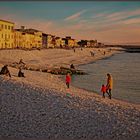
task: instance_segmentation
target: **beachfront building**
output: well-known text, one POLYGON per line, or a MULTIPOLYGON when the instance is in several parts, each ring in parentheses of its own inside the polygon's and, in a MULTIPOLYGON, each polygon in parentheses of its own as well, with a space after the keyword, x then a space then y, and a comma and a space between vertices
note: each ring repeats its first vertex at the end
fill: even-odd
POLYGON ((74 47, 79 47, 78 40, 74 39, 74 47))
POLYGON ((97 40, 82 40, 77 43, 82 47, 96 47, 97 45, 97 40))
POLYGON ((46 33, 42 33, 42 46, 43 48, 47 48, 47 34, 46 33))
POLYGON ((18 31, 19 30, 14 29, 14 42, 15 48, 22 48, 23 46, 24 41, 23 43, 23 41, 22 32, 18 31))
POLYGON ((15 29, 14 34, 14 41, 15 39, 14 43, 17 49, 18 48, 30 49, 33 48, 35 45, 35 38, 34 34, 25 32, 25 31, 19 29, 15 29))
POLYGON ((69 36, 68 36, 64 39, 65 41, 65 43, 67 47, 77 47, 78 45, 78 41, 74 39, 73 39, 69 36))
POLYGON ((87 47, 88 44, 89 46, 88 40, 80 40, 78 43, 79 46, 82 47, 87 47))
POLYGON ((15 29, 14 32, 14 39, 15 47, 18 48, 25 48, 29 49, 34 48, 41 48, 42 46, 42 32, 39 31, 34 29, 25 29, 24 25, 23 27, 22 25, 20 29, 15 29))
POLYGON ((55 47, 59 48, 63 45, 62 40, 63 39, 59 37, 55 37, 55 47))
POLYGON ((25 29, 25 31, 29 36, 30 34, 30 38, 32 43, 32 47, 35 48, 41 48, 42 46, 42 32, 38 30, 34 29, 25 29), (34 42, 32 42, 33 39, 34 42))
POLYGON ((97 45, 97 40, 89 40, 89 41, 90 46, 88 47, 96 47, 97 45))
POLYGON ((42 47, 45 48, 55 48, 57 46, 61 46, 59 45, 59 41, 58 37, 54 37, 56 36, 50 34, 42 33, 42 47))
POLYGON ((59 47, 64 48, 66 46, 65 39, 66 38, 62 38, 61 41, 61 46, 59 47))
POLYGON ((47 36, 47 48, 54 48, 55 46, 55 36, 54 36, 50 34, 46 34, 47 36))
POLYGON ((0 18, 0 49, 3 48, 14 48, 14 31, 13 33, 14 23, 13 22, 2 20, 0 18))

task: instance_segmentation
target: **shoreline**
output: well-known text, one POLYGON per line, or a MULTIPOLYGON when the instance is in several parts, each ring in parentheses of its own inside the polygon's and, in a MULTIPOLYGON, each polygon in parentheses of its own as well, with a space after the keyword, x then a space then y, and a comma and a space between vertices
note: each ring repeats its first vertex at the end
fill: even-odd
MULTIPOLYGON (((62 75, 57 75, 49 74, 52 79, 54 78, 54 82, 55 80, 56 82, 53 86, 49 85, 51 86, 47 88, 54 89, 59 92, 65 92, 65 93, 67 92, 67 88, 65 87, 65 83, 62 78, 62 75), (56 83, 60 83, 61 80, 61 83, 62 81, 61 86, 63 86, 63 90, 60 88, 53 88, 58 86, 56 86, 56 83)), ((79 60, 75 60, 75 64, 76 62, 75 66, 78 67, 82 65, 86 65, 89 64, 94 63, 99 60, 108 59, 114 55, 118 54, 119 53, 125 53, 121 51, 120 52, 120 47, 117 51, 116 47, 115 50, 113 47, 114 51, 112 51, 112 53, 105 56, 100 56, 93 59, 94 58, 88 58, 90 59, 86 60, 86 64, 85 62, 82 62, 81 64, 76 61, 80 61, 79 60)), ((94 94, 96 97, 96 95, 100 97, 98 98, 102 98, 102 96, 98 93, 95 92, 97 91, 92 91, 81 88, 78 88, 73 85, 71 85, 71 88, 74 88, 78 90, 83 90, 88 93, 89 92, 91 93, 89 94, 94 94)), ((135 105, 139 107, 140 107, 140 104, 134 103, 119 99, 116 98, 112 98, 115 100, 119 102, 119 101, 123 103, 123 102, 134 105, 135 107, 135 105)), ((27 72, 31 70, 25 70, 23 71, 27 71, 27 72)), ((35 86, 33 83, 32 86, 35 86)), ((45 73, 43 74, 47 74, 49 73, 45 73)), ((25 79, 24 83, 26 81, 25 79)), ((13 67, 12 69, 14 69, 13 67)), ((27 83, 28 85, 28 82, 27 83)))

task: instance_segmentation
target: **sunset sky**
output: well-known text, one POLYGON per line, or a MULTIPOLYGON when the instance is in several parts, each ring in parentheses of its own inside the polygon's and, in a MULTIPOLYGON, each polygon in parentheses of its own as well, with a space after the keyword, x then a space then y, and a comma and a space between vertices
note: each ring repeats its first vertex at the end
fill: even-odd
POLYGON ((15 2, 0 2, 0 19, 9 20, 15 22, 16 27, 21 27, 19 26, 24 25, 28 28, 33 28, 62 37, 67 36, 71 36, 76 39, 96 39, 102 42, 119 43, 127 43, 132 42, 130 43, 140 42, 140 2, 136 1, 119 2, 111 1, 100 2, 94 1, 78 1, 74 2, 70 1, 66 2, 62 1, 40 1, 42 2, 37 1, 23 2, 13 1, 15 2))

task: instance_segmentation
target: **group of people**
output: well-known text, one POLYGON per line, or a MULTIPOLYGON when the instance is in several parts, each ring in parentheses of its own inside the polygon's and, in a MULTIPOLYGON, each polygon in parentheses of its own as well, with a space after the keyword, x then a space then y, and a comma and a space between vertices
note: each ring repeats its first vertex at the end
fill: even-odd
MULTIPOLYGON (((5 75, 11 77, 10 70, 9 72, 8 65, 4 65, 1 70, 0 73, 0 75, 5 75)), ((18 77, 25 77, 23 71, 22 73, 22 68, 20 67, 19 66, 18 77)), ((26 64, 21 60, 23 59, 20 59, 19 64, 26 64)))
POLYGON ((111 90, 112 92, 113 84, 113 78, 112 77, 108 72, 107 77, 107 85, 105 85, 103 84, 101 88, 101 91, 103 95, 103 98, 105 98, 105 94, 106 92, 111 100, 112 95, 111 90))
MULTIPOLYGON (((112 93, 113 83, 113 79, 111 75, 111 74, 108 73, 107 76, 107 84, 105 85, 103 84, 101 88, 101 93, 102 91, 103 98, 105 98, 105 94, 107 93, 109 98, 111 99, 112 98, 112 94, 111 91, 112 93)), ((67 88, 71 87, 70 86, 71 78, 70 73, 67 73, 66 78, 65 79, 67 88)))
MULTIPOLYGON (((113 84, 113 79, 111 75, 111 74, 108 73, 107 76, 107 84, 105 85, 103 84, 101 88, 101 90, 103 98, 105 98, 105 97, 106 92, 111 100, 112 95, 111 90, 112 92, 113 84)), ((9 72, 8 65, 4 65, 1 70, 0 73, 0 75, 5 75, 11 77, 10 70, 9 72)), ((67 73, 66 78, 65 79, 67 88, 71 87, 70 86, 71 78, 70 73, 67 73)), ((21 68, 19 68, 18 77, 25 77, 23 72, 22 72, 21 68)), ((72 63, 70 66, 71 69, 75 69, 75 67, 72 63)), ((26 64, 22 62, 22 58, 19 63, 20 64, 26 64)))

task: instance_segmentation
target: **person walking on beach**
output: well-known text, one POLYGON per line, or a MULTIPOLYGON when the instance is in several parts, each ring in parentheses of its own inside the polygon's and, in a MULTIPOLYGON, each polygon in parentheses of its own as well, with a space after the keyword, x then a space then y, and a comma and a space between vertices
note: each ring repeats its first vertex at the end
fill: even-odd
POLYGON ((71 77, 69 73, 67 73, 66 78, 66 83, 68 89, 71 81, 71 77))
POLYGON ((107 87, 103 84, 101 88, 101 91, 103 95, 103 98, 105 98, 106 88, 107 87))
POLYGON ((107 86, 106 84, 107 90, 106 91, 109 96, 110 100, 112 96, 111 90, 112 92, 113 84, 113 78, 112 77, 108 72, 107 77, 107 86))

